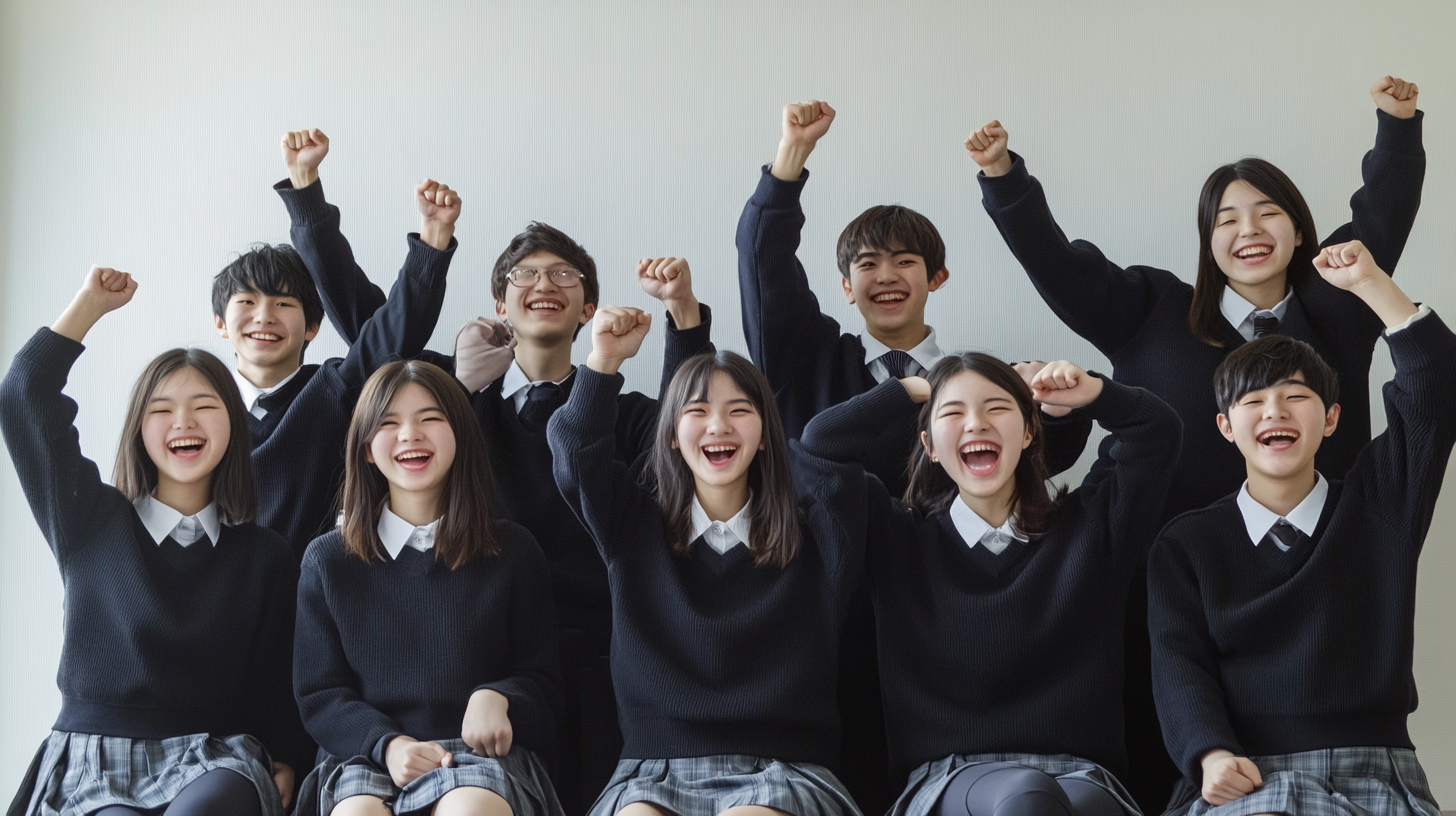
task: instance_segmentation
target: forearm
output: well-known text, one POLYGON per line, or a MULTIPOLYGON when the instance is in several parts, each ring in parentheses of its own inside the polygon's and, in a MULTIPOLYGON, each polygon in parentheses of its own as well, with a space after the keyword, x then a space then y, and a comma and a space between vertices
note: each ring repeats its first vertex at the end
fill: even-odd
POLYGON ((800 179, 808 158, 812 153, 814 145, 793 144, 781 142, 778 147, 775 159, 770 171, 775 178, 786 181, 796 181, 800 179))
POLYGON ((107 311, 79 295, 67 307, 50 327, 55 333, 79 343, 84 341, 85 336, 107 311))
POLYGON ((901 417, 918 412, 920 408, 898 380, 888 379, 875 388, 838 405, 823 410, 807 424, 800 442, 805 451, 814 456, 837 462, 862 462, 869 448, 880 435, 887 424, 898 421, 901 417))
POLYGON ((1375 313, 1388 329, 1399 326, 1414 316, 1419 309, 1413 302, 1388 275, 1381 275, 1350 287, 1352 291, 1375 313))

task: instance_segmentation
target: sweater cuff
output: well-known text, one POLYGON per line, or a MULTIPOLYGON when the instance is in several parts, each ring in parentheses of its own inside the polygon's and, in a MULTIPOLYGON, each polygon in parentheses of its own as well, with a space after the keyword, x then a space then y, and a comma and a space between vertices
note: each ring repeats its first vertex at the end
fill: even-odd
POLYGON ((406 235, 409 249, 404 265, 408 275, 412 278, 422 278, 427 281, 433 277, 446 274, 454 254, 458 247, 456 239, 452 236, 446 250, 439 250, 424 242, 416 231, 406 235))
POLYGON ((1385 335, 1387 339, 1392 335, 1409 327, 1415 322, 1432 313, 1430 308, 1422 303, 1418 308, 1417 312, 1398 325, 1385 329, 1385 335))
POLYGON ((1080 409, 1084 414, 1105 427, 1109 423, 1114 423, 1131 415, 1136 411, 1143 394, 1142 389, 1131 387, 1117 382, 1111 378, 1089 370, 1088 375, 1100 377, 1103 381, 1103 389, 1096 399, 1080 409))
POLYGON ((331 215, 330 207, 324 196, 321 179, 302 189, 295 189, 289 179, 285 178, 273 186, 284 203, 293 225, 300 225, 318 223, 331 215))
POLYGON ((1422 139, 1422 123, 1425 112, 1418 110, 1410 119, 1401 119, 1391 115, 1382 110, 1377 109, 1377 135, 1374 149, 1379 152, 1424 155, 1422 139))
POLYGON ((1419 311, 1403 328, 1386 332, 1386 340, 1397 372, 1432 367, 1443 368, 1450 365, 1456 353, 1456 337, 1436 313, 1423 306, 1424 318, 1419 311))
POLYGON ((47 327, 41 327, 16 355, 17 362, 23 358, 32 365, 42 369, 60 373, 62 380, 86 347, 82 343, 60 334, 47 327))
POLYGON ((711 335, 711 326, 712 314, 711 309, 707 304, 700 302, 699 307, 700 322, 697 326, 686 329, 679 329, 676 325, 670 312, 666 313, 666 318, 669 332, 677 336, 684 342, 693 342, 697 345, 705 345, 711 335))
POLYGON ((621 392, 625 383, 625 378, 620 372, 615 374, 605 374, 594 370, 584 364, 577 367, 575 381, 572 387, 570 401, 579 402, 586 406, 594 406, 610 400, 615 404, 615 399, 621 392), (580 392, 581 398, 577 397, 580 392))
POLYGON ((983 204, 988 209, 1000 209, 1015 204, 1025 196, 1031 187, 1031 178, 1023 158, 1013 151, 1008 151, 1013 161, 1011 170, 1004 175, 992 177, 985 175, 984 171, 978 173, 977 178, 983 194, 983 204))
POLYGON ((806 168, 801 173, 800 178, 794 181, 785 181, 771 175, 771 164, 762 166, 760 181, 749 203, 762 208, 798 208, 801 193, 810 173, 806 168))
POLYGON ((386 734, 376 741, 369 754, 369 759, 376 764, 379 768, 387 770, 387 765, 386 758, 388 745, 393 739, 403 735, 398 732, 392 732, 386 734))

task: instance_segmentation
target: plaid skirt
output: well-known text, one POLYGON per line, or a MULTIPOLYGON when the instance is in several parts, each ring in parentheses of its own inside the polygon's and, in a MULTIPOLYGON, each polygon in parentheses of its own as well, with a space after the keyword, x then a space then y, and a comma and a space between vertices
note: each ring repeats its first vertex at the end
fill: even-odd
POLYGON ((449 791, 461 787, 479 787, 495 792, 505 800, 516 816, 565 816, 544 765, 536 754, 524 747, 513 747, 507 756, 497 759, 477 755, 460 739, 437 741, 453 755, 454 766, 447 768, 438 768, 419 777, 403 788, 395 786, 390 775, 364 756, 341 759, 329 756, 307 776, 299 792, 299 805, 294 816, 328 816, 339 802, 351 796, 367 795, 381 798, 394 814, 403 814, 428 809, 449 791))
POLYGON ((1349 747, 1253 758, 1265 785, 1249 795, 1220 806, 1210 805, 1186 779, 1180 779, 1165 816, 1248 816, 1266 813, 1289 813, 1304 816, 1396 816, 1440 816, 1440 812, 1414 751, 1407 748, 1349 747))
POLYGON ((992 754, 955 755, 923 764, 910 773, 907 786, 890 810, 889 816, 926 816, 933 813, 954 772, 965 766, 992 762, 1015 763, 1037 769, 1056 779, 1080 779, 1100 787, 1116 799, 1129 816, 1142 816, 1131 796, 1111 773, 1095 763, 1068 754, 1046 755, 1015 753, 996 753, 992 754))
POLYGON ((608 785, 591 809, 590 816, 613 816, 623 807, 634 802, 647 802, 678 816, 714 816, 731 807, 752 805, 774 808, 796 816, 861 816, 848 791, 826 767, 804 763, 793 763, 742 755, 716 755, 690 758, 620 760, 608 785))
POLYGON ((10 811, 31 816, 83 816, 104 807, 116 805, 145 810, 164 808, 189 784, 208 771, 222 769, 234 771, 252 782, 259 794, 262 816, 284 816, 281 801, 272 776, 272 764, 262 745, 250 735, 219 737, 200 734, 156 740, 54 732, 44 742, 10 811))

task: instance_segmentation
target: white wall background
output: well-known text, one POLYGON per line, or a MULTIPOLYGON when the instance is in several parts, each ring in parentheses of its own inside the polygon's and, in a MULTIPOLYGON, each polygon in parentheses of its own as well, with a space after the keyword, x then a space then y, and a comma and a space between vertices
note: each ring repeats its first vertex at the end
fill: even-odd
MULTIPOLYGON (((738 214, 777 142, 780 105, 803 98, 827 98, 841 114, 812 160, 802 258, 829 313, 858 328, 858 317, 839 297, 832 244, 842 226, 869 204, 900 202, 929 215, 945 234, 952 278, 928 309, 944 348, 1106 363, 1044 307, 986 218, 962 138, 993 116, 1004 121, 1069 234, 1093 239, 1115 260, 1166 266, 1191 280, 1196 254, 1195 195, 1211 168, 1249 153, 1275 161, 1303 188, 1323 234, 1343 221, 1376 125, 1367 87, 1387 72, 1419 81, 1429 162, 1423 209, 1398 273, 1411 295, 1456 316, 1456 61, 1450 57, 1456 6, 1448 2, 1126 2, 926 3, 772 2, 292 3, 4 0, 0 16, 0 365, 66 305, 90 263, 114 265, 141 280, 136 300, 96 328, 72 378, 84 448, 109 472, 127 389, 153 354, 181 343, 228 351, 210 328, 209 278, 249 242, 287 240, 288 217, 268 185, 285 175, 276 145, 281 131, 318 125, 334 139, 322 175, 362 264, 387 287, 404 255, 403 233, 417 227, 410 185, 429 175, 460 189, 465 203, 451 288, 434 345, 446 349, 463 319, 489 311, 488 267, 509 238, 533 218, 562 227, 593 251, 603 275, 603 302, 649 305, 630 278, 635 258, 668 253, 690 258, 702 298, 717 307, 717 342, 742 351, 732 240, 738 214)), ((61 583, 7 462, 0 480, 0 792, 12 789, 56 713, 61 583)), ((1437 794, 1451 807, 1456 790, 1456 490, 1447 490, 1422 561, 1416 668, 1423 699, 1411 727, 1437 794)), ((661 338, 626 370, 633 387, 654 388, 661 338)), ((313 360, 341 351, 329 332, 309 352, 313 360)), ((1388 355, 1379 352, 1375 384, 1389 377, 1388 355)))

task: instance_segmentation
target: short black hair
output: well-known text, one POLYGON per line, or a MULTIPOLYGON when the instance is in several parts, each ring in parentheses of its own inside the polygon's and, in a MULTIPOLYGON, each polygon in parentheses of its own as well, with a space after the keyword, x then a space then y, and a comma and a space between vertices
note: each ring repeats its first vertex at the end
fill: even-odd
POLYGON ((212 293, 212 308, 217 317, 224 318, 230 298, 239 293, 255 292, 274 297, 293 297, 301 302, 307 328, 321 325, 325 315, 320 295, 302 259, 294 248, 286 244, 271 245, 259 243, 253 245, 214 277, 212 293))
POLYGON ((1250 393, 1271 387, 1300 373, 1304 382, 1322 401, 1326 411, 1338 401, 1339 394, 1338 375, 1308 343, 1283 335, 1269 335, 1244 345, 1229 354, 1219 366, 1214 374, 1214 389, 1220 412, 1226 415, 1237 402, 1250 393))
POLYGON ((928 278, 932 278, 945 267, 945 243, 932 221, 919 213, 901 205, 879 205, 867 209, 847 225, 839 237, 837 247, 837 262, 841 274, 848 280, 854 258, 866 248, 884 252, 902 249, 922 257, 926 265, 928 278))

